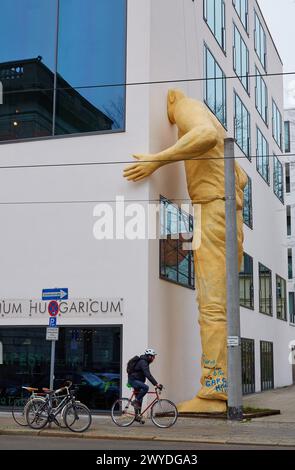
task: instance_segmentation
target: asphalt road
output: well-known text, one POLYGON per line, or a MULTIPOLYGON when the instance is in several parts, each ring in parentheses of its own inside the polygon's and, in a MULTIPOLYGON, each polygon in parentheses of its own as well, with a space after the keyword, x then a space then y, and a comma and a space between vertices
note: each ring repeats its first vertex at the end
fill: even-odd
POLYGON ((163 442, 143 441, 121 440, 107 440, 95 439, 43 437, 7 435, 0 435, 0 450, 180 450, 269 450, 295 450, 295 448, 285 447, 258 446, 248 445, 228 445, 195 443, 163 442))

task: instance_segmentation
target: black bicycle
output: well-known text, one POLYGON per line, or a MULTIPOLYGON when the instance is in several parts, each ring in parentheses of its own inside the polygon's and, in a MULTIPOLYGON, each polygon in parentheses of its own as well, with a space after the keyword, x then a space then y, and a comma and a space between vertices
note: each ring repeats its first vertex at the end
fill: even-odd
POLYGON ((85 432, 90 426, 92 421, 92 417, 88 407, 75 399, 74 392, 71 388, 73 382, 68 382, 63 388, 66 393, 64 398, 56 404, 54 398, 56 391, 54 390, 48 390, 46 398, 34 398, 27 404, 25 412, 28 425, 33 429, 42 429, 48 424, 52 422, 59 425, 58 417, 61 413, 65 425, 73 432, 85 432))

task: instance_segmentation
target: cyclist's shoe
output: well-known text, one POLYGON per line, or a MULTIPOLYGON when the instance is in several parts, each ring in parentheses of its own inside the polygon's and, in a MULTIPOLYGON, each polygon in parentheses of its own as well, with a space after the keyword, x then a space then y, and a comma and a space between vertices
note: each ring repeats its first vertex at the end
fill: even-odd
POLYGON ((135 421, 140 422, 138 423, 143 424, 146 422, 140 417, 142 416, 138 415, 135 417, 135 421))
POLYGON ((136 400, 133 400, 131 403, 131 404, 134 408, 136 410, 140 410, 141 408, 141 403, 136 400))

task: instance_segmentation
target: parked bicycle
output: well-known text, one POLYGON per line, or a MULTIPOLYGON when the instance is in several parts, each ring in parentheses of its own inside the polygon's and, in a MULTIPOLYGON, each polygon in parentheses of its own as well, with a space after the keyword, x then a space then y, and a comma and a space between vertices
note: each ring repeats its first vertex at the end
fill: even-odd
POLYGON ((74 392, 71 388, 73 382, 68 382, 65 386, 58 390, 67 392, 66 393, 63 399, 55 404, 56 390, 48 390, 45 399, 37 397, 30 400, 25 409, 26 420, 29 426, 34 429, 42 429, 48 424, 53 422, 59 426, 58 417, 61 415, 66 426, 73 432, 85 432, 90 426, 92 421, 92 417, 88 407, 80 402, 75 400, 74 392))
POLYGON ((23 386, 22 389, 25 396, 19 397, 14 399, 12 408, 11 410, 13 419, 16 423, 21 426, 27 426, 25 414, 25 408, 29 401, 34 398, 42 398, 44 401, 45 392, 39 392, 39 389, 37 388, 23 386))
POLYGON ((176 423, 178 416, 178 412, 175 404, 169 400, 160 398, 161 390, 156 387, 154 392, 148 392, 148 395, 155 395, 154 399, 148 404, 144 410, 140 411, 136 411, 131 403, 136 397, 137 393, 134 389, 130 398, 121 398, 115 401, 111 410, 111 417, 114 423, 119 426, 124 427, 130 426, 135 421, 145 424, 143 417, 150 408, 150 416, 153 423, 160 428, 168 428, 172 426, 176 423))

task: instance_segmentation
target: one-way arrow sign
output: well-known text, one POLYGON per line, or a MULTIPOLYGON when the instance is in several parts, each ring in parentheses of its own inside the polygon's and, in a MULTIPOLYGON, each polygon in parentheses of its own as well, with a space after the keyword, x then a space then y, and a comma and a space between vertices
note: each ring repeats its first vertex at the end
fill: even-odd
POLYGON ((68 288, 55 288, 53 289, 43 289, 42 292, 42 300, 46 301, 53 300, 67 300, 68 298, 68 288))

